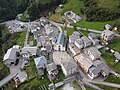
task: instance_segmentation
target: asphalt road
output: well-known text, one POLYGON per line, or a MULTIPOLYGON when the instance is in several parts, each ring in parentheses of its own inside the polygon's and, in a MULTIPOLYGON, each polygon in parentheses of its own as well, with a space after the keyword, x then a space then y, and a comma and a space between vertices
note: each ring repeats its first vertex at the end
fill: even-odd
POLYGON ((87 82, 94 84, 97 84, 107 86, 118 88, 120 88, 120 84, 111 83, 107 82, 100 81, 90 80, 86 79, 82 81, 87 82))
MULTIPOLYGON (((91 29, 87 28, 77 27, 77 29, 84 30, 84 31, 88 31, 98 33, 102 33, 102 31, 98 30, 91 29)), ((64 27, 64 24, 53 22, 51 22, 55 25, 57 25, 61 27, 64 27)), ((73 26, 69 25, 68 28, 75 28, 73 26)))
POLYGON ((104 90, 100 88, 99 87, 88 82, 84 82, 85 84, 95 89, 96 90, 104 90))
POLYGON ((10 74, 2 80, 0 82, 0 87, 2 87, 2 86, 10 81, 12 80, 10 79, 12 79, 18 74, 16 73, 12 74, 10 74))

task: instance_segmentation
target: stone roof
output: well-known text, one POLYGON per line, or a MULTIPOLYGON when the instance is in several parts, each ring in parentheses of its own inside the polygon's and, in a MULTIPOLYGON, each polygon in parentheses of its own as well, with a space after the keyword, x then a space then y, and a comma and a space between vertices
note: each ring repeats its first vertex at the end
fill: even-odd
POLYGON ((75 40, 80 38, 80 33, 76 31, 74 32, 73 33, 73 34, 69 36, 69 41, 74 42, 75 40))
POLYGON ((101 33, 103 33, 107 36, 110 36, 115 34, 111 31, 109 30, 105 30, 101 33))
POLYGON ((42 68, 37 68, 38 75, 44 75, 44 69, 42 68))
POLYGON ((65 69, 67 71, 75 67, 77 67, 77 65, 73 58, 71 58, 67 60, 62 60, 60 61, 63 66, 65 69))
POLYGON ((76 53, 80 53, 80 51, 74 43, 69 43, 69 47, 73 49, 76 53))
POLYGON ((105 25, 106 30, 108 30, 112 28, 112 26, 108 24, 105 25))
POLYGON ((57 69, 57 67, 54 62, 49 64, 46 66, 48 73, 50 70, 50 72, 57 69))
POLYGON ((99 64, 97 67, 94 67, 94 66, 89 69, 89 71, 90 71, 95 75, 99 74, 102 70, 103 71, 107 74, 108 74, 108 70, 104 63, 99 64))
POLYGON ((98 50, 98 49, 94 47, 92 47, 84 49, 85 53, 89 54, 89 53, 93 55, 95 57, 100 57, 101 55, 101 54, 98 50))
POLYGON ((46 34, 50 37, 48 38, 51 38, 57 36, 59 33, 59 28, 58 28, 55 26, 49 24, 45 25, 46 34))
POLYGON ((96 67, 92 67, 88 70, 93 71, 91 72, 95 74, 95 75, 101 72, 101 71, 104 66, 104 64, 100 64, 100 65, 96 67), (93 68, 94 68, 94 69, 93 70, 93 68))
POLYGON ((87 38, 89 37, 84 36, 80 38, 82 39, 84 43, 91 43, 93 42, 89 39, 87 38))
POLYGON ((45 47, 47 51, 51 52, 52 48, 52 44, 50 42, 46 42, 45 46, 44 44, 44 49, 45 47))
POLYGON ((95 42, 100 42, 100 40, 98 39, 93 39, 92 42, 97 43, 95 42))
POLYGON ((94 33, 89 33, 88 36, 90 39, 98 39, 98 35, 94 33))
POLYGON ((120 53, 119 52, 115 52, 114 55, 116 58, 120 60, 120 53))
MULTIPOLYGON (((92 61, 83 54, 80 54, 74 57, 74 58, 77 62, 85 64, 83 65, 87 67, 86 68, 88 71, 90 67, 94 65, 93 64, 92 61)), ((80 65, 82 68, 81 64, 80 65)))
POLYGON ((60 32, 56 30, 48 34, 48 37, 51 38, 57 37, 59 33, 60 32))
POLYGON ((100 60, 96 60, 93 62, 94 66, 97 66, 101 64, 103 62, 100 60))
POLYGON ((38 31, 34 31, 33 34, 38 37, 41 35, 41 31, 40 30, 38 31))
POLYGON ((83 41, 81 40, 83 39, 76 39, 78 40, 74 40, 80 45, 84 45, 83 41))
POLYGON ((37 43, 41 44, 43 46, 44 45, 46 41, 46 37, 44 36, 39 36, 41 37, 37 38, 37 43))
POLYGON ((29 53, 33 55, 36 55, 37 53, 38 48, 36 46, 34 47, 23 47, 22 50, 21 54, 22 52, 22 54, 27 53, 29 53))
POLYGON ((18 52, 20 50, 15 48, 11 48, 9 49, 8 49, 6 54, 4 56, 3 61, 10 59, 10 60, 14 60, 16 57, 16 52, 18 52))

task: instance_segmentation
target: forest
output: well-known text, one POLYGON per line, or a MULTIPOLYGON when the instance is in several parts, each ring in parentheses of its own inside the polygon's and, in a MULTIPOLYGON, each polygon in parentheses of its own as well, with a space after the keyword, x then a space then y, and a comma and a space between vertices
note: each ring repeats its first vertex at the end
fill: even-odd
POLYGON ((49 12, 50 11, 55 7, 59 5, 59 4, 63 4, 68 0, 0 0, 0 22, 2 22, 8 20, 14 19, 18 13, 19 14, 25 12, 27 10, 30 17, 30 20, 34 20, 44 14, 40 14, 43 13, 47 11, 49 12))
MULTIPOLYGON (((97 2, 100 0, 81 0, 79 1, 83 1, 85 6, 80 10, 82 14, 85 14, 87 18, 86 20, 89 21, 111 21, 119 18, 120 16, 120 1, 118 1, 116 5, 117 5, 115 9, 117 10, 112 10, 112 8, 102 6, 102 8, 100 4, 99 6, 99 3, 104 4, 100 2, 97 2)), ((102 0, 104 1, 106 0, 102 0)))
POLYGON ((117 27, 119 32, 117 33, 120 33, 120 0, 79 0, 82 1, 84 3, 84 7, 81 8, 80 11, 82 14, 86 16, 86 21, 91 21, 89 22, 95 21, 99 22, 110 21, 114 21, 113 26, 113 27, 117 27))

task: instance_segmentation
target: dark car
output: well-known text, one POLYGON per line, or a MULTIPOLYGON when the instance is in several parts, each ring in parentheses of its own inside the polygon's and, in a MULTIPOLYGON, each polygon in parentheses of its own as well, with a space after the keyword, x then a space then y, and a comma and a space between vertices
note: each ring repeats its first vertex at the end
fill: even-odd
POLYGON ((15 62, 15 66, 18 65, 19 61, 18 57, 15 62))

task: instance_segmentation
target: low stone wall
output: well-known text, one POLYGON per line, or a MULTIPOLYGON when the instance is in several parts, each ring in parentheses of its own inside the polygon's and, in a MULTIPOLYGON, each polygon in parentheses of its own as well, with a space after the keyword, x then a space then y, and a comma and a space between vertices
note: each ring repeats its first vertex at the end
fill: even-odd
POLYGON ((76 75, 72 76, 68 78, 67 77, 64 81, 64 85, 65 84, 72 82, 76 80, 76 76, 74 76, 76 75))
POLYGON ((53 84, 53 83, 49 85, 49 90, 54 90, 59 87, 72 82, 76 80, 76 76, 75 75, 70 77, 69 77, 65 79, 64 80, 64 81, 59 82, 55 84, 53 84))

